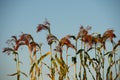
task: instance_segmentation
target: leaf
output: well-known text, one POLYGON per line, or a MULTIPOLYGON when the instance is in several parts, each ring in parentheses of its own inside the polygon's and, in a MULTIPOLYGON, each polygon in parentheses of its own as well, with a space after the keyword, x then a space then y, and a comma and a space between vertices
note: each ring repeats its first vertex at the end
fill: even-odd
POLYGON ((52 78, 50 74, 47 74, 48 77, 52 80, 52 78))
POLYGON ((83 61, 83 55, 81 51, 80 55, 81 65, 83 65, 84 61, 83 63, 84 59, 83 61))
POLYGON ((8 48, 4 48, 2 52, 5 53, 5 51, 8 55, 12 52, 13 52, 15 51, 11 48, 7 47, 8 48))
POLYGON ((43 24, 39 24, 37 27, 37 32, 39 32, 43 30, 48 30, 49 34, 50 32, 50 27, 43 24))
POLYGON ((120 76, 120 72, 115 76, 114 80, 117 80, 120 76))
POLYGON ((95 48, 91 47, 87 50, 87 52, 95 48))
POLYGON ((20 73, 27 77, 28 77, 26 73, 20 71, 20 73))
POLYGON ((111 63, 107 69, 106 78, 106 80, 109 80, 110 75, 109 77, 111 70, 111 69, 115 62, 111 63))
POLYGON ((83 78, 83 80, 87 80, 87 76, 85 67, 84 66, 83 78))
POLYGON ((49 67, 46 63, 42 62, 42 64, 43 64, 49 69, 51 69, 51 67, 49 67))
POLYGON ((55 80, 55 69, 53 68, 51 68, 51 74, 52 80, 55 80))
POLYGON ((18 54, 18 53, 14 51, 13 54, 18 54))
POLYGON ((8 74, 8 76, 13 76, 18 75, 18 72, 12 74, 8 74))
POLYGON ((113 51, 114 50, 119 46, 120 46, 120 39, 117 44, 113 47, 113 51))
POLYGON ((77 57, 72 57, 72 61, 75 65, 77 63, 76 58, 77 57))
POLYGON ((34 68, 35 64, 35 63, 31 66, 29 74, 31 74, 34 68))
POLYGON ((68 35, 65 37, 72 38, 75 40, 77 40, 75 36, 73 35, 68 35))
POLYGON ((57 52, 60 52, 62 55, 62 48, 59 44, 58 47, 57 45, 55 49, 53 49, 57 52))
POLYGON ((112 57, 113 59, 113 54, 111 53, 108 55, 109 63, 112 63, 113 61, 112 57))
POLYGON ((84 52, 84 49, 79 49, 81 50, 78 50, 76 54, 82 53, 83 50, 84 52))
POLYGON ((48 44, 50 45, 54 42, 59 41, 56 36, 55 36, 51 34, 49 34, 46 39, 47 39, 48 44))
POLYGON ((50 54, 52 53, 50 52, 45 53, 47 54, 42 55, 39 59, 37 63, 39 64, 42 60, 50 54))
POLYGON ((59 43, 61 47, 62 46, 66 45, 68 49, 69 47, 75 50, 76 52, 76 47, 72 44, 68 37, 63 37, 60 41, 59 43))
POLYGON ((63 68, 64 68, 63 65, 64 64, 61 59, 60 59, 56 56, 55 56, 57 63, 63 68))
POLYGON ((57 62, 60 66, 60 76, 65 77, 67 72, 68 72, 68 64, 67 66, 62 58, 59 59, 56 54, 55 57, 57 62))
POLYGON ((23 64, 22 60, 21 62, 20 60, 19 63, 23 64))
POLYGON ((14 60, 16 63, 17 60, 15 56, 14 60))
POLYGON ((97 62, 99 64, 100 63, 97 59, 93 58, 92 60, 97 62))
POLYGON ((92 70, 88 67, 90 66, 87 66, 88 70, 90 73, 93 79, 94 80, 95 80, 95 78, 91 71, 92 70))
POLYGON ((113 51, 110 51, 106 53, 103 55, 105 56, 109 54, 113 53, 113 51))
POLYGON ((50 59, 52 60, 52 63, 55 68, 57 68, 58 67, 54 58, 50 59))

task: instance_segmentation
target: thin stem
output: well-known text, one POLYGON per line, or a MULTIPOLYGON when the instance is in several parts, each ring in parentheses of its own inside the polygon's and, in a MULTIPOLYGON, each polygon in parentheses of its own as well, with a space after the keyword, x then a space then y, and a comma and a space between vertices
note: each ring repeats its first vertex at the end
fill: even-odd
POLYGON ((34 75, 36 79, 40 77, 35 75, 37 74, 35 73, 38 73, 38 69, 37 58, 36 52, 36 48, 35 46, 33 51, 34 53, 34 61, 36 65, 37 66, 33 68, 35 68, 34 71, 34 75), (36 72, 36 70, 37 70, 37 71, 36 72))
POLYGON ((17 54, 17 59, 16 63, 17 71, 18 75, 17 73, 17 80, 20 80, 20 69, 19 58, 19 54, 17 54))
MULTIPOLYGON (((74 79, 77 80, 77 54, 76 55, 75 53, 75 57, 74 70, 74 79)), ((77 53, 77 39, 75 43, 76 45, 76 53, 77 53)))
MULTIPOLYGON (((66 53, 66 65, 68 65, 68 48, 67 46, 66 53)), ((66 80, 68 80, 68 74, 67 72, 66 80)))
POLYGON ((52 45, 50 45, 50 50, 51 54, 50 59, 51 57, 51 78, 52 76, 51 80, 55 80, 54 67, 53 69, 52 62, 52 45))
MULTIPOLYGON (((40 72, 41 80, 43 80, 42 68, 42 63, 40 61, 40 72)), ((42 51, 40 46, 40 56, 42 56, 42 51)))
MULTIPOLYGON (((67 46, 66 53, 66 65, 68 65, 68 48, 67 46)), ((66 80, 68 80, 68 72, 66 73, 67 77, 66 75, 66 80)))
POLYGON ((115 72, 117 76, 117 70, 116 61, 116 57, 114 52, 114 56, 115 68, 115 72))
MULTIPOLYGON (((115 68, 115 72, 117 76, 117 71, 116 60, 115 50, 113 50, 114 54, 113 56, 114 56, 115 68)), ((114 44, 112 42, 112 44, 114 48, 114 44)))
POLYGON ((68 65, 68 47, 66 50, 66 65, 68 65))
MULTIPOLYGON (((30 66, 32 66, 33 63, 32 52, 30 48, 31 47, 28 47, 29 51, 30 62, 30 66)), ((32 70, 30 77, 30 80, 33 80, 35 77, 35 73, 33 68, 33 72, 32 70)))
MULTIPOLYGON (((83 55, 83 70, 84 68, 83 76, 83 80, 87 80, 86 75, 85 62, 85 55, 84 53, 83 55)), ((86 48, 86 43, 84 41, 84 52, 85 54, 86 48)))
MULTIPOLYGON (((88 65, 88 68, 87 66, 88 70, 90 73, 93 79, 94 80, 95 80, 95 78, 90 69, 88 65)), ((104 80, 104 79, 103 78, 103 80, 104 80)))
MULTIPOLYGON (((50 45, 50 51, 51 53, 50 58, 52 59, 52 45, 50 45)), ((52 67, 52 61, 51 62, 51 69, 52 67)))
MULTIPOLYGON (((120 73, 120 63, 119 65, 119 69, 118 73, 120 73)), ((119 60, 120 58, 120 53, 119 55, 119 60)))
MULTIPOLYGON (((80 70, 79 74, 80 80, 82 80, 81 76, 82 76, 81 72, 82 68, 82 64, 81 62, 80 65, 80 70)), ((83 42, 81 40, 81 50, 83 46, 83 42)), ((79 60, 82 62, 81 59, 79 60)))
POLYGON ((96 50, 97 46, 95 42, 95 59, 97 59, 97 55, 96 50))
POLYGON ((103 71, 102 72, 103 80, 104 80, 104 56, 105 50, 103 50, 102 61, 102 67, 103 71))

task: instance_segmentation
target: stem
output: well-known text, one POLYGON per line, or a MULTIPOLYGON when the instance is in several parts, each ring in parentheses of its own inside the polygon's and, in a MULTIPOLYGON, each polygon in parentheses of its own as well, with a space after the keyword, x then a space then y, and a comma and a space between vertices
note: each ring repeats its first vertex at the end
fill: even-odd
POLYGON ((95 59, 97 59, 96 47, 97 47, 95 42, 95 59))
POLYGON ((53 69, 52 62, 52 45, 50 45, 50 50, 51 54, 50 59, 51 57, 51 75, 52 79, 50 80, 55 80, 54 67, 53 69))
MULTIPOLYGON (((41 80, 43 80, 42 68, 42 63, 40 61, 40 70, 41 80)), ((40 46, 40 56, 42 56, 42 51, 40 46)))
MULTIPOLYGON (((115 67, 115 72, 117 76, 117 70, 116 61, 115 50, 113 50, 114 54, 113 53, 114 57, 115 67)), ((114 44, 112 42, 112 44, 114 48, 114 44)))
POLYGON ((104 56, 105 50, 103 50, 102 61, 102 65, 103 71, 102 72, 103 80, 104 80, 104 56))
POLYGON ((66 50, 66 65, 68 65, 68 47, 66 50))
MULTIPOLYGON (((93 79, 94 80, 95 80, 95 78, 90 69, 88 65, 88 68, 87 66, 88 70, 90 73, 93 79)), ((103 80, 104 80, 104 79, 103 78, 103 80)))
POLYGON ((77 76, 76 69, 76 64, 74 64, 74 80, 77 80, 77 76))
MULTIPOLYGON (((75 55, 75 60, 76 58, 74 65, 74 79, 77 80, 77 55, 76 53, 75 55)), ((76 41, 76 52, 77 54, 77 39, 76 41)))
POLYGON ((33 61, 32 57, 32 53, 29 47, 29 53, 30 61, 30 65, 32 65, 33 61))
POLYGON ((115 72, 117 76, 117 70, 116 61, 116 57, 114 52, 114 56, 115 68, 115 72))
MULTIPOLYGON (((81 62, 80 64, 80 70, 79 74, 80 80, 82 80, 81 76, 83 76, 81 74, 82 64, 81 62)), ((83 42, 81 40, 81 50, 83 46, 83 42)), ((82 62, 81 59, 79 60, 82 62)))
MULTIPOLYGON (((118 73, 120 73, 120 62, 119 65, 119 69, 118 73)), ((120 60, 120 55, 119 58, 120 60)))
POLYGON ((38 73, 38 69, 37 58, 36 52, 36 48, 35 46, 33 50, 34 54, 33 52, 34 56, 34 62, 36 65, 36 67, 34 67, 34 73, 35 79, 39 78, 40 77, 35 75, 38 73), (37 70, 37 71, 36 72, 36 70, 37 70))
MULTIPOLYGON (((66 65, 68 65, 68 48, 67 46, 66 53, 66 65)), ((67 80, 68 80, 68 73, 65 74, 67 74, 66 79, 67 80)))
MULTIPOLYGON (((52 45, 50 45, 50 51, 51 53, 50 58, 52 59, 52 45)), ((51 69, 52 67, 52 61, 51 62, 51 69)))
MULTIPOLYGON (((33 62, 32 56, 32 52, 29 46, 28 45, 29 52, 30 62, 30 66, 32 66, 33 62)), ((30 80, 33 80, 35 75, 34 74, 34 68, 33 71, 32 71, 30 76, 30 80)))
POLYGON ((17 76, 17 80, 20 80, 20 69, 19 58, 19 54, 17 54, 17 61, 16 62, 17 74, 18 72, 17 76))
MULTIPOLYGON (((86 75, 85 62, 85 55, 84 53, 83 56, 83 70, 84 68, 83 76, 83 80, 88 80, 86 79, 86 75)), ((86 48, 85 49, 86 45, 85 47, 85 41, 84 43, 84 52, 85 54, 86 48)))

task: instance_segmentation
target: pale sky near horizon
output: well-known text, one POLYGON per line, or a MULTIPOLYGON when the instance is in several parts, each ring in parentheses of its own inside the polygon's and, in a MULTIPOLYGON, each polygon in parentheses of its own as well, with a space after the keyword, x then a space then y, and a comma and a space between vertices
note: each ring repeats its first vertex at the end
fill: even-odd
MULTIPOLYGON (((41 39, 41 42, 45 40, 45 36, 43 36, 47 34, 45 31, 42 31, 42 33, 36 33, 36 29, 37 25, 44 22, 44 21, 46 17, 51 24, 51 29, 52 33, 56 35, 59 39, 68 34, 77 34, 79 30, 80 25, 82 25, 85 27, 89 25, 93 27, 92 28, 91 32, 95 32, 102 33, 108 29, 114 29, 117 36, 117 40, 120 39, 120 0, 74 0, 28 0, 0 0, 0 80, 16 80, 15 77, 12 77, 6 76, 6 74, 14 72, 15 70, 14 62, 9 60, 12 60, 12 56, 9 56, 2 53, 2 50, 5 46, 6 48, 6 40, 7 40, 13 35, 19 36, 21 33, 21 32, 25 33, 29 33, 32 34, 36 41, 40 41, 41 39), (41 34, 42 36, 39 35, 41 34)), ((20 67, 27 73, 29 73, 25 70, 29 67, 24 68, 26 67, 25 66, 23 63, 23 67, 20 67)), ((25 58, 21 59, 24 61, 24 60, 27 61, 26 57, 25 59, 26 54, 23 52, 24 55, 20 56, 25 58)), ((27 78, 23 77, 21 78, 25 79, 27 78)))

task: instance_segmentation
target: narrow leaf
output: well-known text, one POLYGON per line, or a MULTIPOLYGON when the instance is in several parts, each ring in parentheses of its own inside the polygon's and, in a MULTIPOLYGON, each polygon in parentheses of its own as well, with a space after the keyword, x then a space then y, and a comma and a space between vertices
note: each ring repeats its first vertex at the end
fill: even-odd
POLYGON ((52 62, 54 67, 57 68, 58 67, 54 58, 52 58, 52 62))
POLYGON ((72 61, 75 65, 77 63, 76 58, 77 57, 72 57, 72 61))
POLYGON ((110 51, 106 53, 103 55, 105 56, 112 53, 112 51, 110 51))
POLYGON ((37 63, 39 64, 42 60, 50 54, 52 53, 50 52, 45 53, 47 54, 42 55, 39 59, 37 63))
POLYGON ((8 74, 8 76, 13 76, 18 75, 18 72, 12 74, 8 74))
POLYGON ((28 77, 26 73, 20 71, 20 73, 27 77, 28 77))
POLYGON ((83 49, 79 49, 81 50, 78 50, 76 54, 78 54, 82 52, 83 51, 85 50, 83 49))
POLYGON ((31 74, 34 68, 35 64, 35 63, 31 66, 29 74, 31 74))

